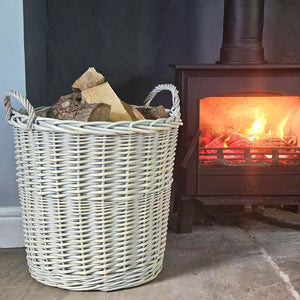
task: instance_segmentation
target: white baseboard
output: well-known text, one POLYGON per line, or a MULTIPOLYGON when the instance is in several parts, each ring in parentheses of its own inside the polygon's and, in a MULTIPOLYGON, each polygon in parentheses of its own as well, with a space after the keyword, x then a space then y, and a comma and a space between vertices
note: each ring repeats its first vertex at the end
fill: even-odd
POLYGON ((24 247, 24 241, 22 225, 21 212, 21 207, 0 207, 0 248, 7 248, 24 247))

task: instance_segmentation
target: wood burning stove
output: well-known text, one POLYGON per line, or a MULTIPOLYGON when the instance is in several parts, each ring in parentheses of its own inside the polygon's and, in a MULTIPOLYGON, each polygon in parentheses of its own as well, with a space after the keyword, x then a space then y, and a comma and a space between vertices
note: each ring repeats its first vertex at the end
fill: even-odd
POLYGON ((300 204, 300 65, 274 65, 265 63, 261 43, 263 18, 263 0, 225 0, 223 44, 220 63, 208 65, 175 65, 176 84, 180 92, 182 117, 184 124, 180 131, 175 168, 175 180, 179 213, 178 232, 191 232, 196 200, 205 205, 249 205, 300 204), (258 133, 254 127, 259 127, 258 133), (260 125, 254 124, 259 121, 260 125))

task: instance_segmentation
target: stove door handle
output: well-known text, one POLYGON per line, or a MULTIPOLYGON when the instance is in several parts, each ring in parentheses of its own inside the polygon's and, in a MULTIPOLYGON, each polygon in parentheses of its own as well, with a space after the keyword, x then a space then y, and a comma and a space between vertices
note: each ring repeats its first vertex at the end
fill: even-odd
POLYGON ((183 160, 180 166, 183 168, 186 168, 188 163, 195 148, 198 145, 200 136, 201 135, 201 131, 198 129, 197 129, 190 143, 183 160))

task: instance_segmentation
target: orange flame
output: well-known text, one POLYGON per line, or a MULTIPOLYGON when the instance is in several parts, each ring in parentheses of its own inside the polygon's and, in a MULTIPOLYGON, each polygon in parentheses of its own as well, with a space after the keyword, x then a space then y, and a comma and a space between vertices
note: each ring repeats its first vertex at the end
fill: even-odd
MULTIPOLYGON (((260 135, 264 134, 265 135, 272 135, 272 133, 270 129, 267 133, 266 130, 267 118, 264 112, 261 112, 258 108, 255 112, 255 120, 252 125, 251 127, 246 130, 247 135, 249 135, 248 138, 250 140, 258 139, 260 135)), ((278 126, 276 130, 276 135, 282 139, 284 138, 284 129, 286 125, 288 119, 290 115, 290 111, 281 121, 278 126)))
POLYGON ((253 123, 251 128, 247 129, 247 134, 255 136, 250 137, 250 139, 254 139, 256 135, 261 134, 265 132, 265 125, 266 127, 267 119, 265 113, 258 110, 256 110, 255 113, 255 122, 253 123))
POLYGON ((278 135, 282 140, 284 136, 284 129, 286 124, 291 112, 289 112, 289 113, 280 123, 278 127, 278 135))
POLYGON ((223 146, 224 148, 228 148, 228 144, 227 143, 230 139, 232 137, 228 136, 224 141, 224 145, 223 146))

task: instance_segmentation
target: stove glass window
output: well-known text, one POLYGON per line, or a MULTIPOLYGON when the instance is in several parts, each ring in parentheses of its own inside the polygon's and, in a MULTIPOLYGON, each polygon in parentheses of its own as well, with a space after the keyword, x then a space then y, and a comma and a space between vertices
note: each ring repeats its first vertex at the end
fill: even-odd
POLYGON ((239 94, 227 96, 209 97, 200 100, 199 111, 199 126, 201 133, 199 144, 199 163, 204 166, 215 165, 229 165, 233 166, 248 165, 258 165, 263 166, 276 165, 293 165, 300 164, 300 97, 283 95, 276 93, 239 93, 239 94))

